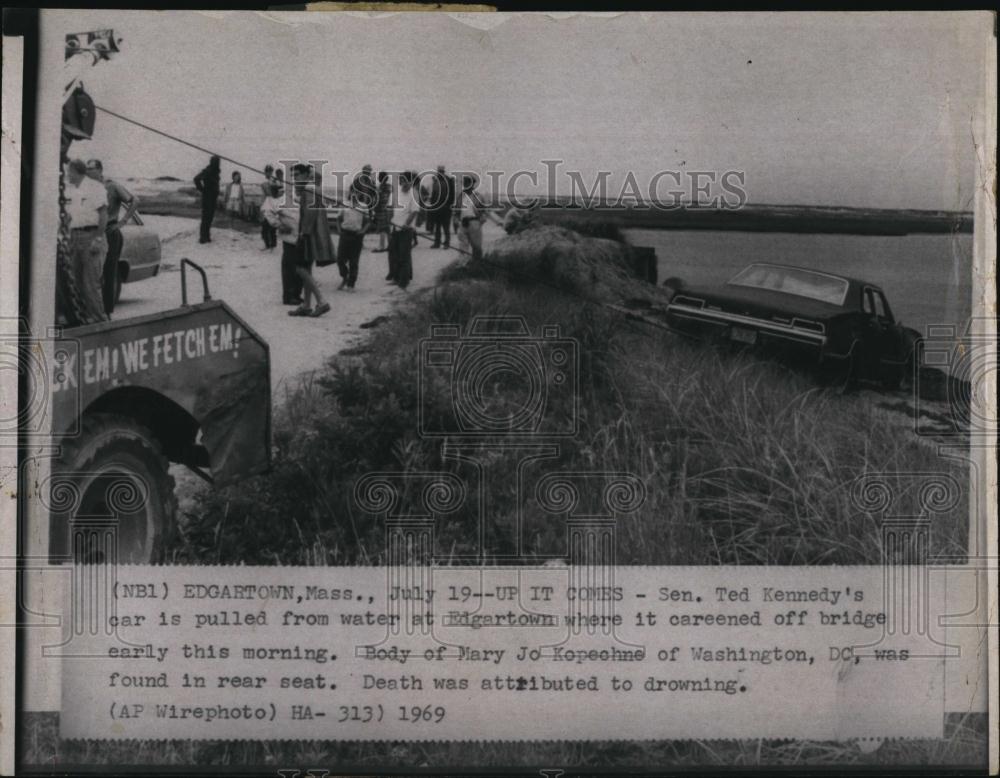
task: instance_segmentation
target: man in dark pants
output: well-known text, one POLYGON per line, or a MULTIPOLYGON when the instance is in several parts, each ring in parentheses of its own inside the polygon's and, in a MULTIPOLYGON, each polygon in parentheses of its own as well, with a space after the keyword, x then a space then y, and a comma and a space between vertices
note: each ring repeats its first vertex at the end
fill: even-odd
POLYGON ((300 305, 303 301, 302 294, 303 288, 302 281, 296 270, 301 261, 301 254, 305 249, 298 243, 299 235, 300 207, 299 202, 300 193, 293 187, 288 195, 289 203, 278 210, 279 224, 278 231, 281 235, 282 241, 281 273, 282 289, 282 301, 284 305, 300 305))
POLYGON ((438 248, 442 246, 441 236, 443 231, 443 248, 448 249, 450 245, 450 226, 452 218, 452 210, 455 199, 455 181, 454 177, 447 175, 443 165, 439 165, 434 176, 434 185, 432 189, 432 209, 431 213, 434 242, 431 247, 438 248))
POLYGON ((391 233, 389 243, 389 273, 387 280, 403 288, 407 287, 412 277, 412 241, 416 234, 415 223, 420 211, 420 205, 417 197, 416 174, 407 172, 401 175, 400 180, 401 191, 399 201, 394 207, 391 222, 391 233))
POLYGON ((129 223, 138 206, 138 198, 116 181, 104 178, 102 161, 98 159, 92 159, 87 162, 87 176, 104 185, 107 192, 108 221, 106 231, 108 250, 103 267, 102 280, 102 293, 105 313, 110 316, 114 309, 118 287, 118 264, 123 246, 121 227, 129 223), (122 203, 126 205, 125 216, 120 216, 122 203))
POLYGON ((67 184, 65 188, 66 211, 69 218, 72 271, 78 296, 80 325, 103 321, 109 318, 104 310, 101 283, 102 270, 107 251, 106 233, 107 225, 107 193, 103 184, 88 178, 86 165, 82 160, 74 159, 68 165, 65 176, 67 184))
POLYGON ((220 168, 221 162, 219 156, 212 156, 208 166, 201 171, 194 179, 195 188, 201 193, 201 214, 200 237, 199 242, 203 244, 211 241, 210 230, 217 204, 220 188, 220 168))
POLYGON ((340 210, 337 221, 338 225, 339 239, 337 258, 341 280, 340 289, 354 290, 357 278, 359 260, 369 222, 369 208, 363 204, 361 192, 352 191, 349 204, 340 210))

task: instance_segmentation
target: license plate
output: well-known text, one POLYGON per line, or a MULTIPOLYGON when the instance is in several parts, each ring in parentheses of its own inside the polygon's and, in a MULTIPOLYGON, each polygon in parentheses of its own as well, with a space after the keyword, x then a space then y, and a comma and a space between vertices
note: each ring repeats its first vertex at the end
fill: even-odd
POLYGON ((751 345, 755 344, 757 336, 756 330, 739 327, 733 327, 731 331, 731 340, 751 345))

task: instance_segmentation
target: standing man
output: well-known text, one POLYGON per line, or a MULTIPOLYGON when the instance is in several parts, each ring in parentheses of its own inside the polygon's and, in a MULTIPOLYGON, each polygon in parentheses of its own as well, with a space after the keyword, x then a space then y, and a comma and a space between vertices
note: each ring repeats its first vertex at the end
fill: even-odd
POLYGON ((81 297, 81 325, 108 320, 104 305, 101 280, 104 262, 108 249, 106 238, 108 215, 107 192, 104 185, 87 176, 87 166, 82 160, 74 159, 69 164, 67 171, 68 186, 65 191, 67 213, 70 219, 71 238, 70 243, 71 262, 76 285, 81 297))
POLYGON ((311 272, 313 265, 324 266, 334 263, 336 257, 331 237, 325 201, 322 194, 322 182, 319 174, 314 177, 311 166, 299 164, 293 170, 293 185, 299 200, 299 215, 298 246, 296 271, 302 283, 304 302, 288 315, 319 317, 330 311, 330 306, 325 300, 311 272), (310 300, 314 297, 316 301, 315 309, 310 307, 310 300), (313 187, 308 186, 311 179, 315 182, 313 187))
POLYGON ((116 181, 104 178, 102 161, 98 159, 92 159, 87 162, 87 176, 104 185, 107 193, 107 224, 106 235, 108 250, 103 266, 102 281, 102 290, 104 310, 108 317, 113 312, 118 285, 118 265, 123 245, 121 226, 128 224, 138 206, 138 198, 116 181), (125 215, 119 218, 122 203, 127 205, 125 215))
POLYGON ((503 227, 502 221, 486 208, 475 191, 478 184, 476 177, 468 174, 463 176, 462 194, 455 226, 460 239, 460 245, 468 245, 470 249, 471 259, 478 262, 483 259, 482 224, 483 220, 487 218, 503 227))
POLYGON ((452 218, 452 210, 456 194, 455 189, 456 185, 454 177, 447 175, 445 165, 439 165, 434 176, 434 184, 432 188, 432 224, 434 240, 431 248, 438 248, 442 246, 441 236, 443 231, 443 249, 450 249, 450 225, 452 218))
POLYGON ((362 195, 356 191, 352 191, 349 205, 340 209, 337 220, 339 236, 337 260, 342 281, 339 289, 353 290, 357 281, 359 259, 363 248, 364 237, 369 224, 369 208, 363 204, 362 195))
MULTIPOLYGON (((278 231, 281 235, 282 241, 281 271, 282 301, 284 305, 301 305, 303 301, 302 294, 302 283, 296 269, 299 263, 299 222, 300 214, 299 191, 293 186, 287 198, 287 205, 280 205, 278 209, 278 231)), ((283 190, 279 189, 277 197, 284 201, 283 190)))
POLYGON ((347 201, 351 202, 354 197, 359 198, 361 204, 364 208, 369 209, 373 208, 376 204, 378 192, 370 163, 363 166, 361 172, 353 179, 348 192, 347 201))
POLYGON ((265 247, 263 250, 273 250, 277 245, 277 232, 280 225, 280 211, 279 190, 278 186, 269 182, 265 187, 265 197, 261 204, 259 216, 261 223, 261 232, 265 247))
POLYGON ((398 202, 393 210, 389 248, 389 273, 386 279, 402 288, 406 288, 412 278, 412 242, 416 235, 415 223, 420 211, 420 205, 414 190, 416 174, 412 172, 403 172, 400 177, 401 194, 398 202))
POLYGON ((220 168, 221 162, 219 156, 212 156, 209 163, 194 179, 194 185, 201 194, 201 219, 199 244, 211 242, 210 231, 216 208, 220 190, 220 168))

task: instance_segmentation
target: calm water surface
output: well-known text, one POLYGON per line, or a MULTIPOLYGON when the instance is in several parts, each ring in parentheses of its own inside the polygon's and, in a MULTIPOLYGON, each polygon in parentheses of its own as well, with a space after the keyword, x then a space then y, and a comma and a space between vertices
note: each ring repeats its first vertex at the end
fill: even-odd
POLYGON ((904 236, 868 236, 833 234, 810 234, 632 229, 625 232, 631 244, 655 247, 657 254, 660 281, 675 275, 694 285, 722 283, 753 262, 772 262, 795 265, 859 278, 882 286, 897 320, 923 333, 928 324, 953 324, 963 331, 971 314, 972 295, 971 280, 972 234, 916 234, 904 236))

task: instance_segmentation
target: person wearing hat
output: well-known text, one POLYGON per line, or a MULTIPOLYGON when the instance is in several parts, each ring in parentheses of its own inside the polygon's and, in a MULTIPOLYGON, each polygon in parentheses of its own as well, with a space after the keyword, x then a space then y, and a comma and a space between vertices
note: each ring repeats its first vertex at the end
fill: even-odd
POLYGON ((447 175, 445 166, 440 164, 432 178, 431 189, 428 201, 429 223, 429 229, 433 234, 434 241, 431 248, 450 248, 450 226, 452 219, 452 211, 456 194, 456 185, 454 177, 447 175))
POLYGON ((107 320, 102 291, 102 272, 108 249, 106 237, 108 205, 107 190, 103 184, 87 176, 87 166, 82 160, 72 159, 66 170, 67 185, 65 189, 66 211, 70 221, 70 252, 73 278, 80 297, 82 310, 77 313, 81 319, 77 324, 88 324, 107 320))

